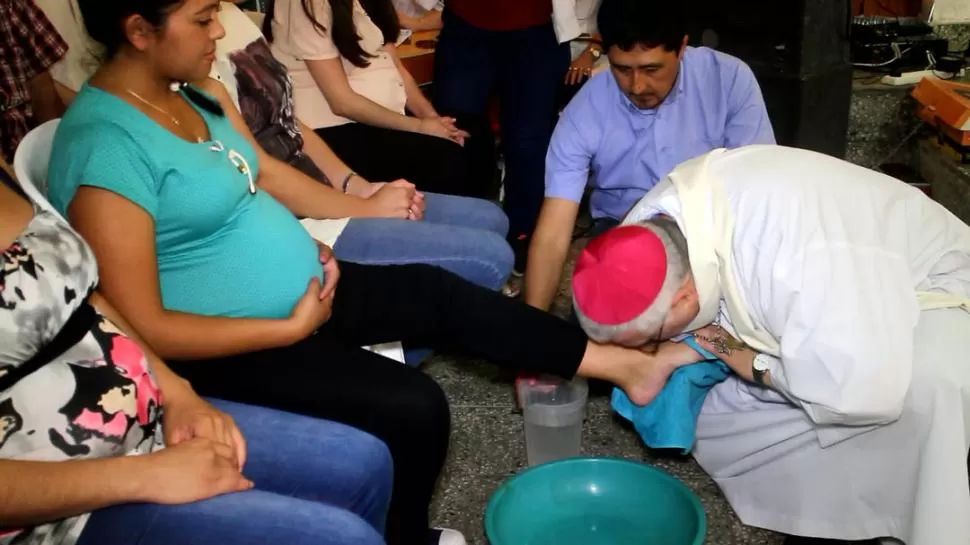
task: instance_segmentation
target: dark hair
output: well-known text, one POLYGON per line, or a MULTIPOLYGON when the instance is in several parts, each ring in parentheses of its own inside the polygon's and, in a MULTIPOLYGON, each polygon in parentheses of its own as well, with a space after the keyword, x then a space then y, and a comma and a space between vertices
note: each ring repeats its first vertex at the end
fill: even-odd
POLYGON ((687 31, 687 23, 682 0, 603 0, 598 13, 597 22, 598 29, 601 35, 603 48, 608 51, 613 45, 624 51, 629 51, 638 45, 648 48, 662 47, 667 51, 675 52, 679 50, 687 31))
MULTIPOLYGON (((360 37, 355 26, 353 17, 354 0, 328 0, 332 12, 330 36, 340 55, 357 67, 365 67, 369 65, 368 55, 359 44, 360 37)), ((400 22, 391 0, 359 0, 362 6, 376 26, 381 30, 385 43, 392 44, 398 39, 400 32, 400 22)), ((280 0, 284 1, 299 1, 304 12, 319 33, 329 32, 316 18, 313 6, 314 0, 280 0)), ((266 6, 266 16, 263 23, 263 33, 268 41, 273 42, 272 24, 277 0, 269 0, 266 6)))
POLYGON ((125 21, 133 15, 139 15, 156 28, 163 26, 169 15, 178 9, 185 0, 77 0, 78 5, 85 28, 90 37, 104 47, 103 61, 109 60, 117 54, 120 48, 126 44, 125 21))
MULTIPOLYGON (((104 47, 102 62, 110 61, 128 41, 125 31, 125 22, 130 16, 139 15, 156 28, 163 26, 169 15, 178 9, 185 0, 77 0, 78 6, 86 31, 90 37, 104 47)), ((217 101, 189 85, 184 85, 183 90, 187 98, 201 108, 215 115, 224 116, 224 111, 217 101)))

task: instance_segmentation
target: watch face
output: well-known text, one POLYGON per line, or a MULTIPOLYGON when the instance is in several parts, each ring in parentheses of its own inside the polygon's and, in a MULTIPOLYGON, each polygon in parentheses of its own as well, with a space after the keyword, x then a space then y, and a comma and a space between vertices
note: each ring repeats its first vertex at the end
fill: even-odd
POLYGON ((763 356, 759 354, 754 359, 753 364, 753 368, 758 371, 768 371, 768 363, 763 356))

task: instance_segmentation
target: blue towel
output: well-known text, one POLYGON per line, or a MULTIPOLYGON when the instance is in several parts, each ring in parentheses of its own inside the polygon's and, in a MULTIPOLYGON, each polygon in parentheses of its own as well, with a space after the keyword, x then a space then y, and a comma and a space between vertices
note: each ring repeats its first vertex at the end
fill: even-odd
POLYGON ((612 406, 617 413, 631 422, 647 446, 657 449, 678 449, 687 455, 692 449, 696 439, 696 423, 706 396, 711 389, 729 376, 730 370, 721 360, 701 347, 691 335, 682 340, 704 357, 704 361, 684 366, 675 371, 659 395, 647 406, 634 405, 620 388, 615 388, 612 397, 612 406))

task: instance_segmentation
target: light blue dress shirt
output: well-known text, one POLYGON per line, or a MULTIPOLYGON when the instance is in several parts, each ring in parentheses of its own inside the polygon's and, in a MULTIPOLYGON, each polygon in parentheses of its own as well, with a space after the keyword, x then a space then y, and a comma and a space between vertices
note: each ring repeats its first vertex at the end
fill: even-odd
POLYGON ((580 201, 587 183, 592 186, 591 209, 594 218, 612 217, 620 220, 644 194, 681 162, 720 147, 733 148, 751 144, 775 144, 774 136, 759 86, 750 68, 739 59, 705 47, 685 49, 678 78, 670 94, 658 108, 647 110, 638 109, 620 89, 611 71, 605 71, 587 82, 563 112, 551 141, 546 160, 546 197, 580 201))

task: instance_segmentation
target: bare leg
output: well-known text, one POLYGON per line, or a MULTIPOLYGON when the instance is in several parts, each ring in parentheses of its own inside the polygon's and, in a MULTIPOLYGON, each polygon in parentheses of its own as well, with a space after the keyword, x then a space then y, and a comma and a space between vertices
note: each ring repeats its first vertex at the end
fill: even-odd
POLYGON ((590 341, 577 373, 581 376, 609 381, 623 389, 632 402, 638 405, 647 405, 660 393, 673 371, 682 366, 699 361, 702 357, 687 346, 674 343, 664 343, 655 353, 651 354, 639 349, 626 348, 615 345, 603 345, 590 341))

